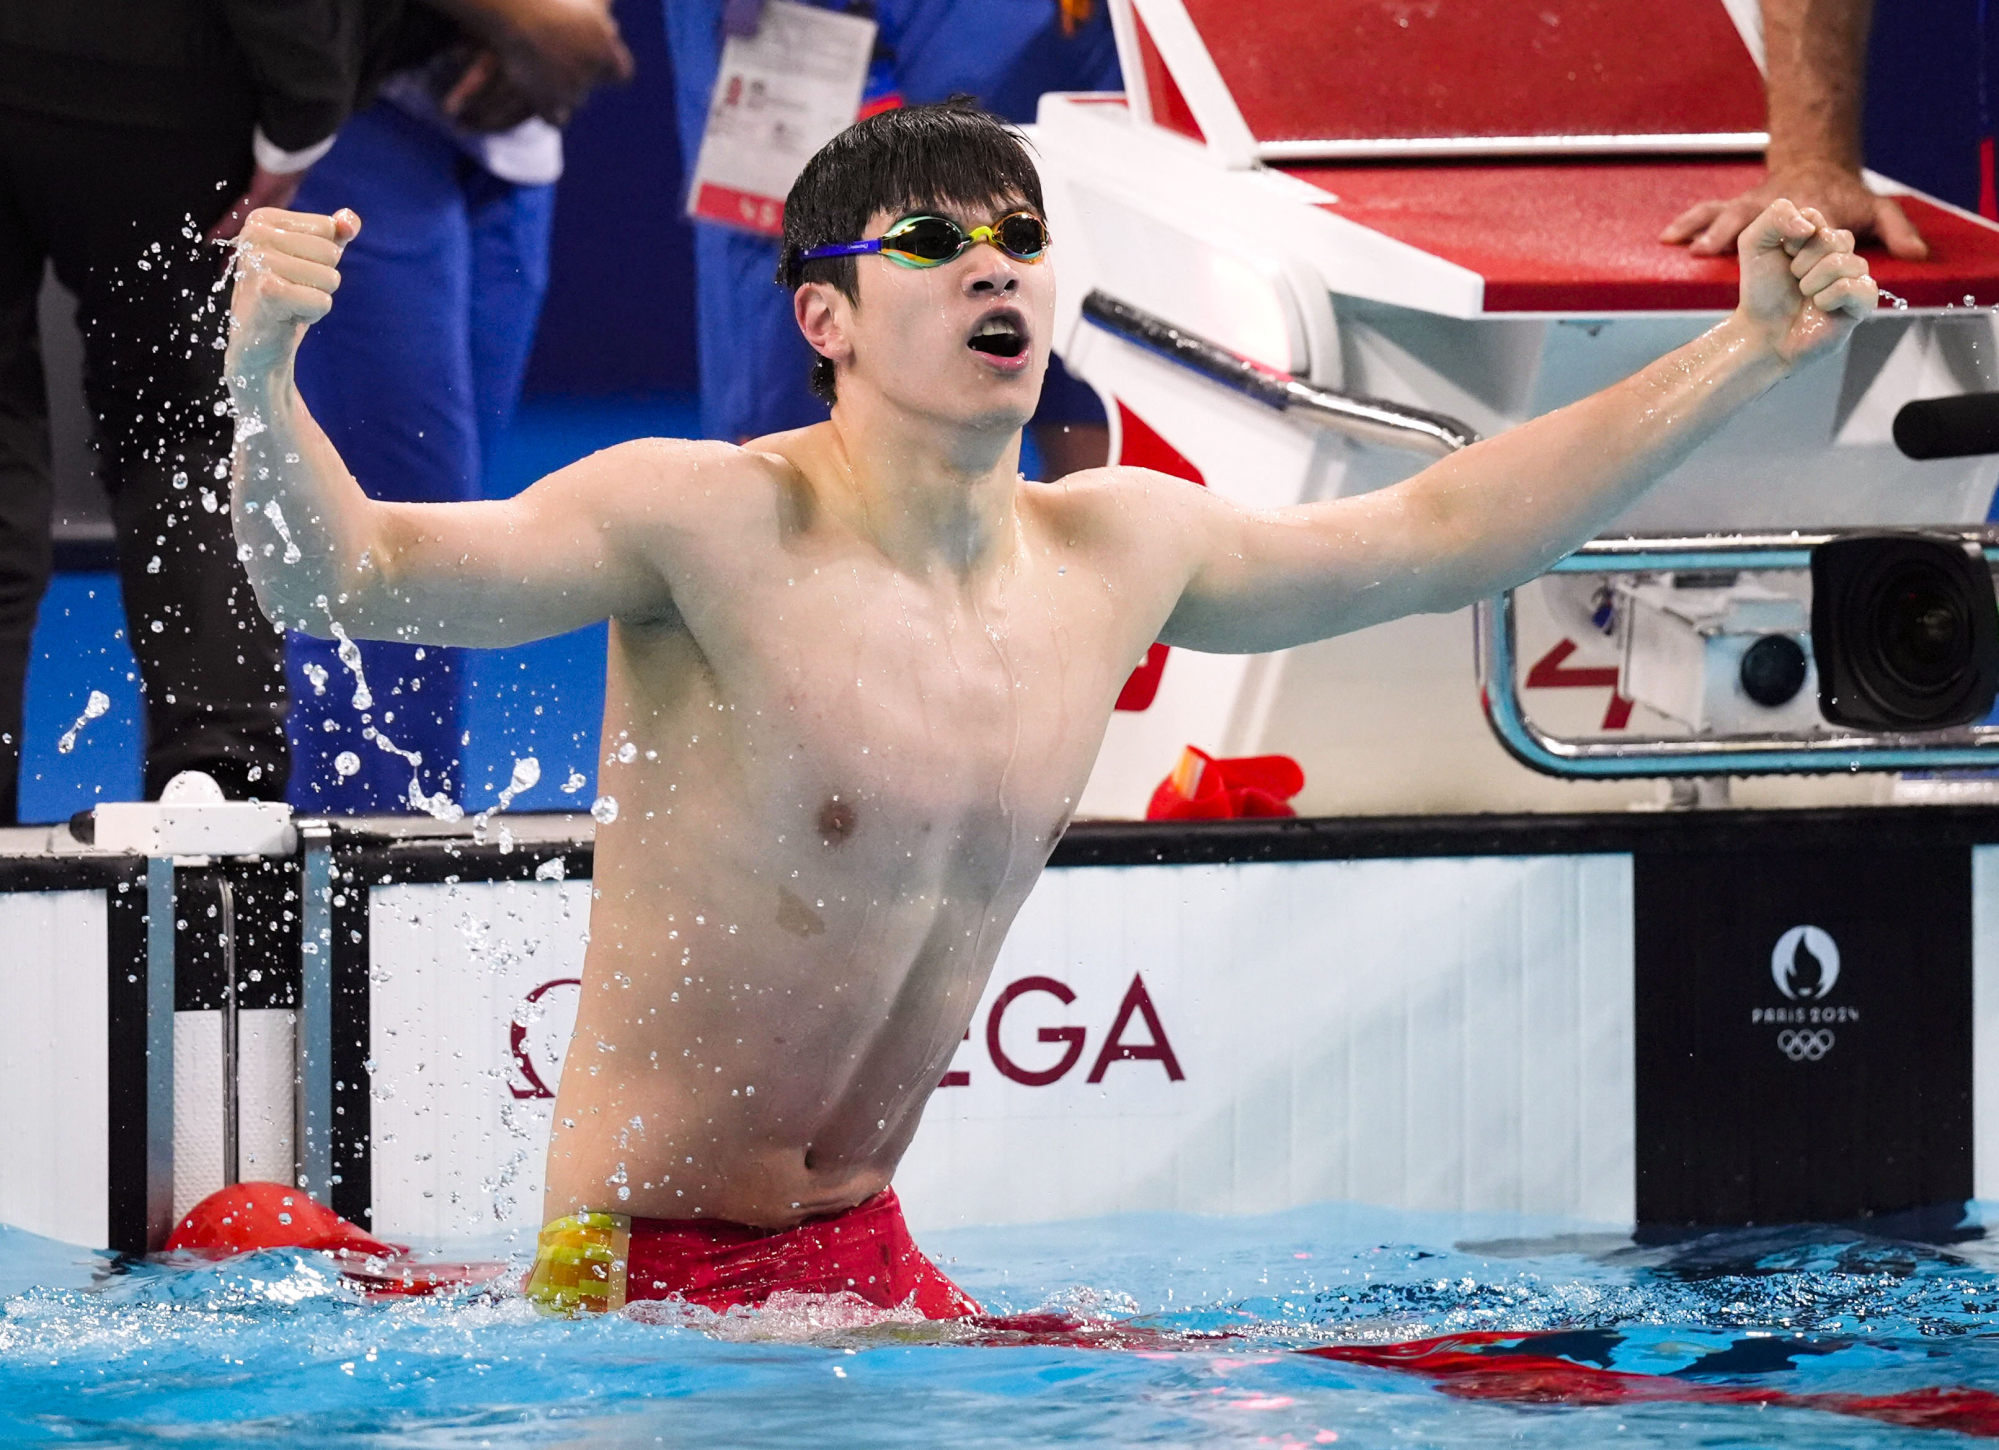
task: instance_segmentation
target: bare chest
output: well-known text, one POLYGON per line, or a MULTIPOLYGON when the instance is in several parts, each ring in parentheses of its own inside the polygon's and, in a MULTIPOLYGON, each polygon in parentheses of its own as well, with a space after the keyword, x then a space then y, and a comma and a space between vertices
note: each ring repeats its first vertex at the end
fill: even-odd
MULTIPOLYGON (((768 845, 901 874, 929 862, 998 887, 1015 866, 1037 868, 1074 809, 1123 673, 1121 643, 1088 628, 1031 579, 974 599, 943 600, 890 574, 850 566, 797 568, 767 577, 735 578, 726 593, 706 598, 694 591, 683 606, 707 684, 698 696, 658 704, 687 725, 709 721, 712 748, 682 758, 734 799, 746 827, 770 838, 768 845)), ((641 666, 654 683, 671 678, 674 664, 663 659, 641 666)))
POLYGON ((844 628, 803 630, 748 656, 743 689, 766 702, 747 742, 781 813, 796 800, 817 808, 809 825, 822 842, 903 853, 938 850, 984 873, 998 868, 998 858, 1052 838, 1088 769, 1096 739, 1072 739, 1078 684, 1044 634, 999 611, 841 610, 844 628))

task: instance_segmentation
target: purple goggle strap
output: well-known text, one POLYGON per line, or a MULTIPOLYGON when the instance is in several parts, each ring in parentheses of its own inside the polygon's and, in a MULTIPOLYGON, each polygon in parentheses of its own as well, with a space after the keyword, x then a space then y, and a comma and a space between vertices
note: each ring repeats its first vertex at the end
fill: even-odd
POLYGON ((880 251, 884 239, 878 238, 815 247, 800 253, 799 263, 876 253, 880 251))

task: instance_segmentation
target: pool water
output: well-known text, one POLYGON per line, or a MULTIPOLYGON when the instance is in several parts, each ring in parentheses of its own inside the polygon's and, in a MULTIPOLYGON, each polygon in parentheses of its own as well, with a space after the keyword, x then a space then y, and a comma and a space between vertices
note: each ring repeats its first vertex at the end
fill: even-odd
POLYGON ((365 1302, 316 1254, 276 1250, 214 1265, 188 1261, 123 1265, 17 1231, 0 1229, 0 1445, 560 1446, 1231 1445, 1253 1446, 1726 1445, 1870 1446, 1967 1443, 1962 1436, 1808 1408, 1654 1400, 1580 1407, 1469 1397, 1431 1376, 1291 1352, 1485 1331, 1570 1330, 1551 1347, 1588 1367, 1668 1377, 1638 1385, 1747 1387, 1792 1396, 1889 1396, 1937 1386, 1999 1390, 1999 1251, 1976 1208, 1950 1243, 1928 1245, 1830 1228, 1731 1232, 1660 1246, 1544 1221, 1416 1215, 1333 1205, 1248 1220, 1153 1216, 920 1235, 949 1273, 996 1313, 1046 1308, 1157 1332, 1130 1348, 976 1342, 966 1329, 863 1322, 826 1304, 720 1318, 651 1306, 595 1321, 544 1320, 514 1297, 365 1302))

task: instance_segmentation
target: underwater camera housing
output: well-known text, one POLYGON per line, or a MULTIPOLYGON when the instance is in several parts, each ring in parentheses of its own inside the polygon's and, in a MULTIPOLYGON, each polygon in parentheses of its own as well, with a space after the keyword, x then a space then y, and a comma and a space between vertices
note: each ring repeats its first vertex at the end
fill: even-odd
POLYGON ((1999 693, 1999 601, 1983 551, 1957 538, 1912 532, 1844 537, 1812 549, 1812 641, 1818 669, 1821 714, 1832 725, 1879 732, 1927 731, 1968 724, 1989 714, 1999 693))
POLYGON ((1618 693, 1703 736, 1814 730, 1819 724, 1812 677, 1812 653, 1807 635, 1809 607, 1802 591, 1774 587, 1784 576, 1768 582, 1746 576, 1681 573, 1660 578, 1617 579, 1614 616, 1619 655, 1618 693))

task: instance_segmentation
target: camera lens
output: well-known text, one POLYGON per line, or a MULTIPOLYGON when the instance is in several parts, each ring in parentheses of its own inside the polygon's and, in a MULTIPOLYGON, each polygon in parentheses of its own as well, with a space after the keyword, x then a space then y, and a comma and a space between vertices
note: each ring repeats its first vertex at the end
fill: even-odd
POLYGON ((1872 645, 1882 667, 1906 690, 1928 694, 1947 689, 1965 666, 1965 649, 1972 629, 1962 600, 1946 593, 1932 571, 1904 567, 1881 584, 1881 601, 1877 607, 1877 633, 1872 645))
POLYGON ((1777 708, 1790 702, 1802 690, 1807 674, 1807 660, 1802 646, 1790 635, 1774 634, 1759 638, 1745 650, 1739 665, 1739 682, 1745 696, 1765 708, 1777 708))
POLYGON ((1842 538, 1814 549, 1812 644, 1818 665, 1822 714, 1829 723, 1872 730, 1930 730, 1965 724, 1986 715, 1999 691, 1999 616, 1990 572, 1981 556, 1959 541, 1915 533, 1842 538))
POLYGON ((1969 624, 1964 601, 1934 570, 1904 566, 1881 581, 1873 614, 1875 633, 1871 648, 1881 669, 1912 694, 1928 695, 1951 689, 1968 665, 1969 624))

